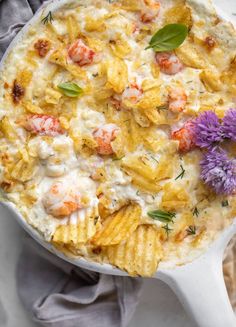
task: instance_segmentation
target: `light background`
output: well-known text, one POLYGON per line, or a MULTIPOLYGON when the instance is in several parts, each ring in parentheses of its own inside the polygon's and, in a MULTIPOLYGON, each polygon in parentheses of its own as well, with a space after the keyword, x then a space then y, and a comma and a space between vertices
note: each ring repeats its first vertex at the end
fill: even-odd
MULTIPOLYGON (((15 269, 21 247, 23 233, 20 228, 11 216, 6 210, 1 210, 0 225, 0 327, 36 327, 37 325, 31 321, 29 317, 22 307, 17 296, 15 276, 15 269)), ((186 315, 181 305, 176 297, 168 287, 160 281, 154 280, 145 280, 143 291, 138 308, 129 326, 130 327, 197 327, 189 319, 186 315)), ((236 21, 236 0, 214 0, 215 4, 224 11, 236 21)))

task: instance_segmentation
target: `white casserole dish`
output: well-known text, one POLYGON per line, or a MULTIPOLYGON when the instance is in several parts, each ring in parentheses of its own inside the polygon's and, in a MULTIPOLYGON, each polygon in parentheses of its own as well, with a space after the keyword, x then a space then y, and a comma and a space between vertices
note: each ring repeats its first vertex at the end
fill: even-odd
MULTIPOLYGON (((203 327, 236 327, 236 319, 229 301, 223 278, 222 265, 222 259, 224 250, 229 241, 236 232, 236 221, 227 229, 221 235, 210 247, 207 252, 197 259, 190 263, 183 266, 168 270, 159 269, 154 278, 160 279, 167 283, 179 297, 184 306, 198 326, 203 327)), ((22 227, 38 242, 44 247, 61 258, 77 266, 91 270, 107 274, 126 276, 126 273, 107 264, 101 264, 87 261, 83 258, 73 259, 66 257, 63 253, 56 250, 51 244, 46 242, 35 229, 28 225, 23 217, 18 212, 13 204, 1 201, 1 205, 7 207, 22 227)), ((0 72, 3 67, 8 54, 14 47, 24 36, 30 27, 42 14, 45 9, 53 11, 68 1, 66 0, 52 0, 41 8, 31 20, 16 37, 7 50, 0 64, 0 72)), ((228 20, 224 13, 218 10, 218 12, 224 19, 228 20)))

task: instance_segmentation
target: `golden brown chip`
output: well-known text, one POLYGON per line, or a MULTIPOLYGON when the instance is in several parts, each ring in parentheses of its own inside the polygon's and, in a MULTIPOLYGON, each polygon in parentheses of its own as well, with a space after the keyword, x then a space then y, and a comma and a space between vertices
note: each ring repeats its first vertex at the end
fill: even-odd
POLYGON ((78 215, 78 219, 76 225, 70 222, 66 225, 60 225, 56 230, 52 238, 52 242, 59 245, 72 245, 76 247, 82 244, 87 242, 96 232, 100 225, 98 221, 98 211, 97 207, 79 211, 78 215))
POLYGON ((107 218, 104 223, 103 227, 94 237, 92 241, 93 245, 102 246, 114 245, 119 244, 122 240, 127 240, 137 227, 140 221, 141 213, 141 209, 139 205, 135 204, 131 204, 122 208, 107 218))
POLYGON ((128 69, 126 63, 122 60, 118 58, 114 58, 114 59, 107 62, 107 82, 106 86, 108 89, 112 89, 116 92, 118 93, 122 93, 127 85, 128 83, 128 69))
POLYGON ((149 277, 153 275, 156 271, 159 263, 162 258, 162 246, 160 242, 160 232, 153 227, 149 225, 140 225, 127 241, 115 246, 109 246, 104 250, 108 259, 110 263, 116 266, 121 269, 125 270, 132 276, 142 276, 149 277))

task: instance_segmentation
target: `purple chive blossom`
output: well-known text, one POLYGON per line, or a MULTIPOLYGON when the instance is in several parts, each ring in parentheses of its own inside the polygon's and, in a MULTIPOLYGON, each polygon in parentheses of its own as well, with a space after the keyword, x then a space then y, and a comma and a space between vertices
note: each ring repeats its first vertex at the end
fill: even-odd
POLYGON ((224 118, 223 119, 223 125, 222 127, 225 138, 232 139, 230 140, 236 141, 236 109, 229 109, 226 114, 224 118))
POLYGON ((220 142, 223 140, 223 136, 222 127, 218 118, 216 114, 212 111, 206 111, 198 117, 195 121, 195 123, 196 145, 200 147, 201 148, 208 148, 215 144, 216 142, 220 142))
POLYGON ((228 195, 233 194, 236 190, 236 159, 230 159, 227 154, 224 150, 218 148, 214 148, 205 153, 203 158, 200 164, 201 166, 201 177, 204 182, 209 186, 214 189, 217 194, 224 194, 228 195))

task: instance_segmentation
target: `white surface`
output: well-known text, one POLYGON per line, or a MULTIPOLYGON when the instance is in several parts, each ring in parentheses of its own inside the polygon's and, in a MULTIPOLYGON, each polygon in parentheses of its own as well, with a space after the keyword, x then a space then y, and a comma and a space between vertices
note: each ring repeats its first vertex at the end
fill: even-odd
MULTIPOLYGON (((30 318, 25 312, 20 303, 17 296, 15 277, 15 271, 17 262, 21 248, 22 239, 24 234, 12 217, 2 208, 0 222, 0 327, 36 327, 37 325, 31 322, 30 318)), ((168 287, 161 281, 148 279, 144 281, 143 293, 140 300, 140 303, 129 327, 173 327, 196 327, 188 318, 183 310, 181 305, 176 297, 168 287)), ((214 0, 215 3, 229 14, 236 21, 236 0, 214 0)))

